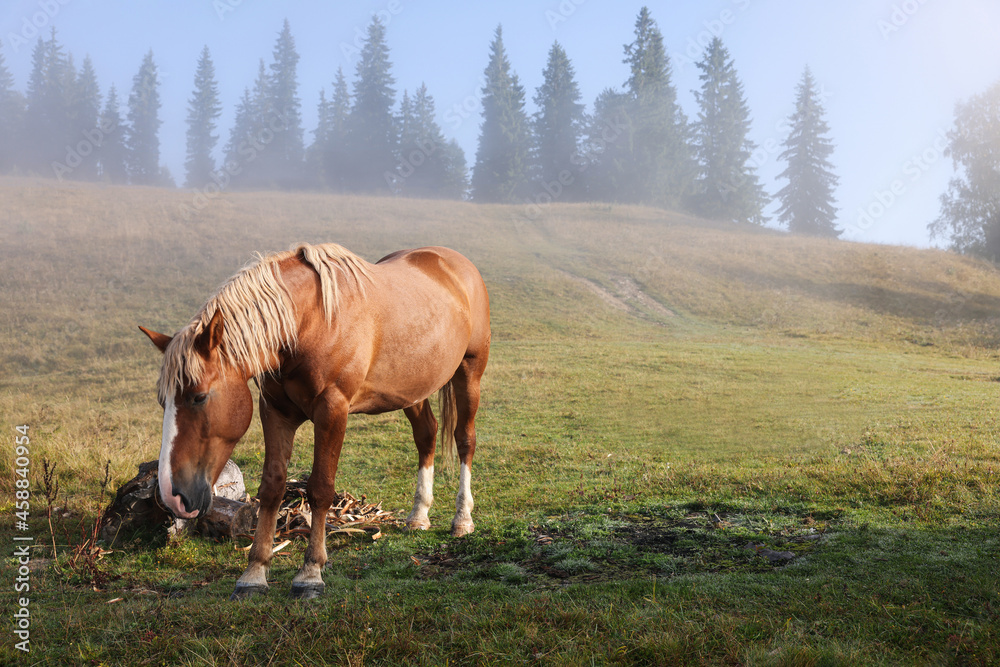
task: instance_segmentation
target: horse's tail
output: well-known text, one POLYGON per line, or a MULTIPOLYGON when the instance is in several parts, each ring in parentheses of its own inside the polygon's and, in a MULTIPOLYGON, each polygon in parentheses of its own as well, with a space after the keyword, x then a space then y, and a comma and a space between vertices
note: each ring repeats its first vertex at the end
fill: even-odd
POLYGON ((453 383, 450 381, 439 390, 439 404, 441 420, 441 439, 442 457, 445 467, 452 466, 457 456, 457 450, 455 438, 455 431, 457 424, 457 411, 453 383))

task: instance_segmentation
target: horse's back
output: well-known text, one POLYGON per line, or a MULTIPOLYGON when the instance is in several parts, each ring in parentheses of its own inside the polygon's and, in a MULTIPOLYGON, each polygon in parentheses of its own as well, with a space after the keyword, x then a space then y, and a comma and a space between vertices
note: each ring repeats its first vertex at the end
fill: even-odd
MULTIPOLYGON (((396 270, 405 282, 412 280, 412 276, 418 274, 431 280, 442 287, 465 304, 472 329, 469 337, 476 338, 489 333, 489 299, 485 284, 478 270, 470 260, 457 251, 443 247, 432 246, 395 252, 379 260, 377 266, 396 270)), ((411 289, 417 288, 414 282, 406 282, 411 289)))

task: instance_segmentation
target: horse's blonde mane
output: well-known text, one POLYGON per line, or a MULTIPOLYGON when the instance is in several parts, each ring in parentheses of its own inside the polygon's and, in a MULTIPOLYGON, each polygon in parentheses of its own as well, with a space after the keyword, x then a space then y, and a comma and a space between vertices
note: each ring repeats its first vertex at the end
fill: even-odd
POLYGON ((187 326, 175 335, 166 350, 157 386, 159 399, 162 404, 184 386, 200 382, 204 374, 204 359, 194 349, 195 340, 208 326, 217 311, 222 313, 224 325, 220 351, 224 365, 252 377, 260 376, 275 367, 283 350, 294 350, 298 342, 297 321, 294 302, 280 274, 279 263, 297 256, 316 271, 320 278, 323 311, 331 323, 340 303, 340 281, 337 273, 344 272, 363 295, 366 280, 370 278, 370 264, 338 244, 317 245, 301 244, 288 251, 262 256, 229 279, 205 304, 187 326))

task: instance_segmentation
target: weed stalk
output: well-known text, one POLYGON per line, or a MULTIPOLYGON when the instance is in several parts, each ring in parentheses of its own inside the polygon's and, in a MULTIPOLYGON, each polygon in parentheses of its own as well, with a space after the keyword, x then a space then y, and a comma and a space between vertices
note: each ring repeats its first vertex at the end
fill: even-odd
POLYGON ((56 463, 50 464, 47 458, 43 458, 43 492, 46 499, 47 507, 46 515, 52 541, 52 558, 56 560, 57 554, 56 542, 52 520, 53 505, 58 495, 59 487, 58 480, 55 476, 56 463))

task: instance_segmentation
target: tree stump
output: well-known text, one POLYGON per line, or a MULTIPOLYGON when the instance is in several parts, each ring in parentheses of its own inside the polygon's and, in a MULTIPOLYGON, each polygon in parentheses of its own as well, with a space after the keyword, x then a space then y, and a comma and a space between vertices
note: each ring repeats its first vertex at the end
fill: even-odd
POLYGON ((113 501, 104 512, 101 531, 101 538, 110 545, 140 529, 151 529, 155 531, 166 528, 172 517, 158 502, 158 460, 140 464, 138 474, 119 488, 113 501))
MULTIPOLYGON (((253 535, 256 526, 258 503, 250 500, 246 493, 241 472, 234 462, 228 461, 215 486, 211 508, 205 515, 188 521, 175 518, 159 503, 158 460, 140 464, 138 475, 120 487, 114 500, 105 511, 102 521, 101 538, 110 545, 132 535, 138 528, 169 536, 185 531, 218 540, 232 539, 241 535, 253 535)), ((380 525, 396 523, 392 513, 382 510, 381 503, 368 503, 365 495, 359 499, 346 492, 337 494, 326 518, 327 529, 332 532, 350 534, 366 533, 376 540, 381 536, 380 525)), ((288 480, 280 511, 275 536, 284 539, 304 538, 309 535, 312 516, 308 506, 305 481, 288 480)))
POLYGON ((212 507, 206 515, 193 521, 187 521, 173 517, 159 502, 158 461, 152 461, 140 464, 138 474, 119 488, 115 498, 105 511, 102 523, 101 538, 110 545, 140 529, 156 532, 164 531, 171 536, 185 530, 219 539, 230 538, 243 533, 251 533, 256 521, 256 510, 253 506, 242 501, 248 500, 240 468, 229 460, 215 485, 212 507))

